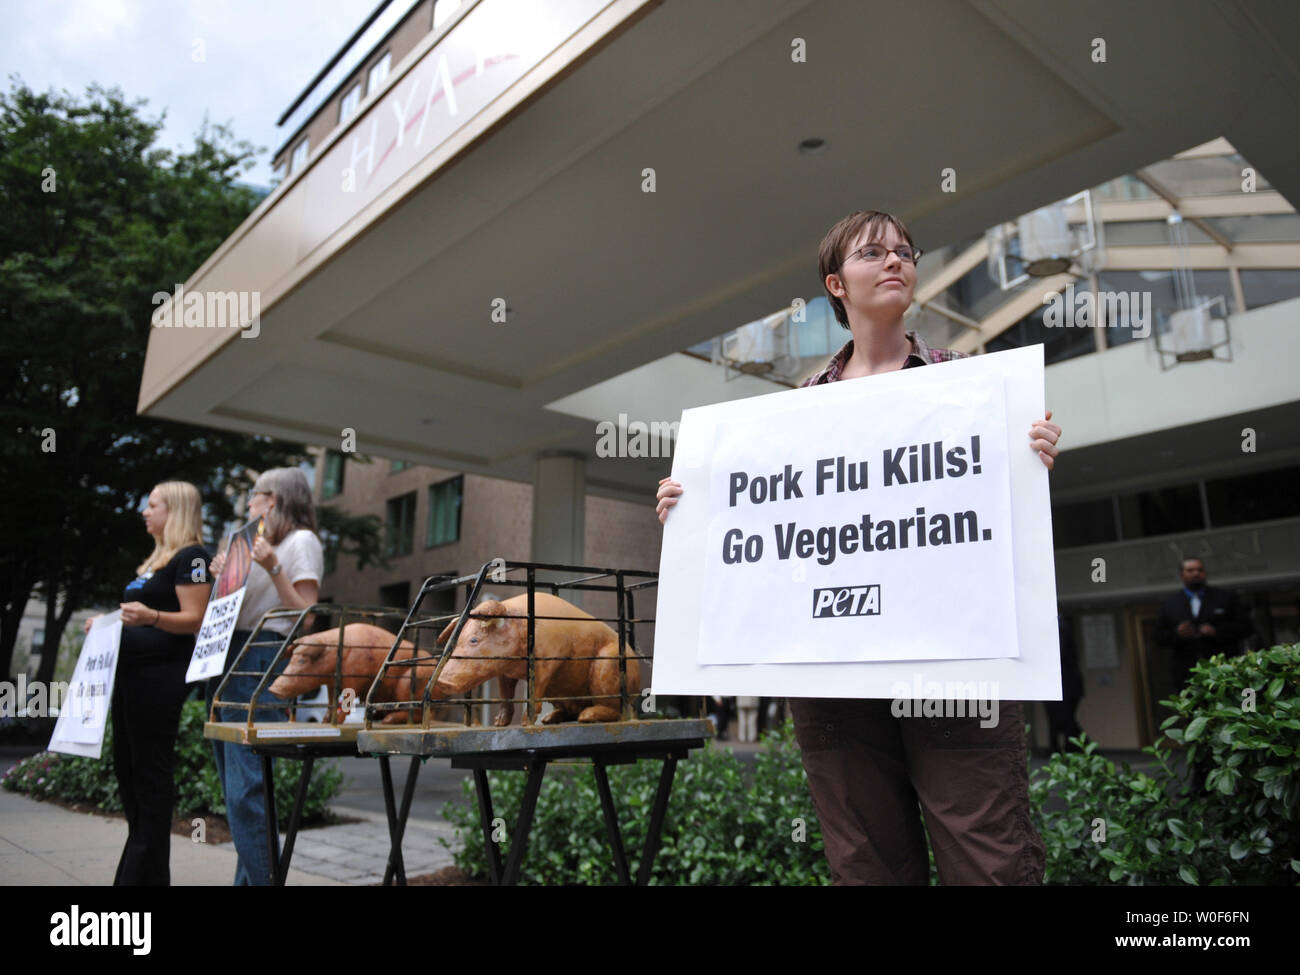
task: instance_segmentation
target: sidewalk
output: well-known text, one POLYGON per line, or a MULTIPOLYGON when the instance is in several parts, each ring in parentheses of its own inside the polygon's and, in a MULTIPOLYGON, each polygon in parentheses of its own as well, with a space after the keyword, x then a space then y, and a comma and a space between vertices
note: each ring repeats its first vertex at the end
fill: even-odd
MULTIPOLYGON (((126 835, 125 821, 99 815, 73 812, 56 805, 0 789, 0 885, 59 886, 111 886, 126 835)), ((334 806, 339 815, 364 817, 366 822, 299 831, 287 881, 288 886, 366 885, 381 882, 390 846, 386 821, 367 812, 334 806)), ((194 843, 190 838, 173 835, 170 866, 173 886, 229 886, 235 873, 236 855, 232 844, 194 843)), ((451 853, 436 842, 439 835, 454 838, 449 824, 410 820, 402 843, 407 876, 433 872, 452 863, 451 853)))

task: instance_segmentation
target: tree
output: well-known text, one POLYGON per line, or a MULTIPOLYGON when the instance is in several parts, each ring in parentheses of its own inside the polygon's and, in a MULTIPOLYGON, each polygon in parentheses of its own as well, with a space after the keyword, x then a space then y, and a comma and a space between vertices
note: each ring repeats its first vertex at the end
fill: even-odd
MULTIPOLYGON (((0 479, 0 680, 8 677, 18 627, 28 598, 36 591, 47 601, 45 644, 54 648, 77 607, 120 601, 122 590, 151 548, 138 512, 154 484, 173 479, 196 483, 205 501, 205 518, 216 531, 233 516, 234 487, 248 486, 248 471, 297 464, 305 457, 302 445, 135 415, 155 293, 185 281, 257 205, 259 193, 234 181, 240 170, 253 166, 254 146, 234 141, 228 127, 203 124, 191 153, 152 148, 164 121, 140 118, 141 100, 128 106, 119 90, 90 85, 83 102, 65 93, 35 93, 14 77, 10 93, 0 92, 0 347, 0 450, 6 476, 0 479)), ((50 679, 56 654, 43 654, 38 679, 50 679)), ((345 534, 364 527, 346 523, 345 534)))

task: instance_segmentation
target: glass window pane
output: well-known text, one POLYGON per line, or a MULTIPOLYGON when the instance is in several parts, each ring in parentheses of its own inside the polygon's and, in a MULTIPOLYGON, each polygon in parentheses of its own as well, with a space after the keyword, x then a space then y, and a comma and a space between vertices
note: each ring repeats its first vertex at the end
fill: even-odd
POLYGON ((429 489, 429 525, 425 544, 430 547, 449 543, 458 540, 460 528, 460 509, 463 484, 463 478, 457 478, 433 485, 429 489))
POLYGON ((1045 361, 1049 365, 1095 351, 1094 329, 1090 327, 1047 327, 1042 320, 1048 306, 1042 306, 1034 311, 986 344, 986 351, 993 352, 1038 344, 1044 344, 1045 361))
POLYGON ((1300 465, 1285 468, 1206 481, 1206 490, 1211 522, 1215 527, 1300 516, 1300 465))
POLYGON ((1120 496, 1119 500, 1123 538, 1129 539, 1197 530, 1205 527, 1197 484, 1192 484, 1152 490, 1120 496))
POLYGON ((361 95, 361 86, 359 82, 343 96, 340 106, 340 122, 344 121, 354 113, 358 107, 361 95))
POLYGON ((1300 269, 1264 269, 1262 270, 1243 270, 1239 272, 1247 310, 1300 296, 1300 269))
POLYGON ((388 76, 391 62, 391 52, 386 52, 381 59, 369 70, 367 92, 372 93, 381 85, 388 76))
POLYGON ((1066 548, 1117 541, 1118 537, 1114 516, 1112 499, 1108 498, 1053 506, 1052 523, 1055 548, 1066 548))

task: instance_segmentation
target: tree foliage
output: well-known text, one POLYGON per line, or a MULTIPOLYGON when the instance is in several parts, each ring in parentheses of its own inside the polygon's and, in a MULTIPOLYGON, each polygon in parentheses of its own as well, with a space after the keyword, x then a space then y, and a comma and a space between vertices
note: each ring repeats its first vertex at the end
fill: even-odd
POLYGON ((76 607, 120 600, 121 590, 151 546, 138 513, 152 486, 167 479, 189 480, 199 488, 213 529, 230 519, 237 489, 247 484, 248 471, 300 463, 304 448, 269 438, 203 428, 135 414, 155 295, 185 281, 257 205, 259 193, 236 182, 240 170, 252 166, 253 146, 234 141, 228 127, 203 123, 191 151, 176 154, 154 146, 164 122, 141 117, 142 101, 127 105, 120 90, 91 85, 82 100, 65 93, 36 93, 14 78, 9 93, 0 92, 0 324, 4 352, 0 360, 0 451, 7 477, 0 478, 1 584, 0 679, 7 677, 18 626, 29 595, 47 600, 46 642, 53 646, 76 607))

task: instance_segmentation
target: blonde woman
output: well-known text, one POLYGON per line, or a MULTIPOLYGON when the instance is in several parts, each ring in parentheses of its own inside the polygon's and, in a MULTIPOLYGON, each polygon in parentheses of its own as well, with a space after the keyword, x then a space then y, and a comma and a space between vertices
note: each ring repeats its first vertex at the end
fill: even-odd
POLYGON ((153 487, 143 514, 145 529, 154 539, 153 553, 137 568, 137 577, 125 587, 121 611, 123 627, 111 706, 115 771, 128 827, 128 837, 115 874, 114 885, 169 885, 170 834, 173 815, 175 748, 181 708, 189 690, 184 679, 209 594, 208 553, 203 544, 200 494, 194 484, 172 480, 153 487))
MULTIPOLYGON (((310 488, 302 471, 296 468, 275 468, 262 473, 252 488, 248 511, 251 519, 263 518, 264 532, 255 539, 252 551, 253 562, 227 660, 229 670, 263 613, 278 607, 301 609, 317 603, 323 570, 323 549, 316 532, 316 522, 310 488)), ((273 841, 268 832, 260 760, 248 747, 213 741, 214 754, 225 797, 229 825, 238 856, 234 885, 270 885, 275 881, 272 859, 273 841)), ((270 643, 252 647, 239 665, 241 671, 266 670, 279 647, 270 643)), ((257 684, 255 677, 235 677, 227 686, 224 700, 248 703, 257 684)), ((263 631, 287 635, 292 623, 287 619, 269 621, 263 631)), ((216 716, 223 721, 245 721, 247 712, 229 707, 216 716)), ((284 720, 286 714, 258 708, 256 722, 284 720)), ((225 559, 219 554, 213 561, 213 576, 219 575, 225 559)), ((220 679, 212 680, 209 687, 210 700, 220 679)))

